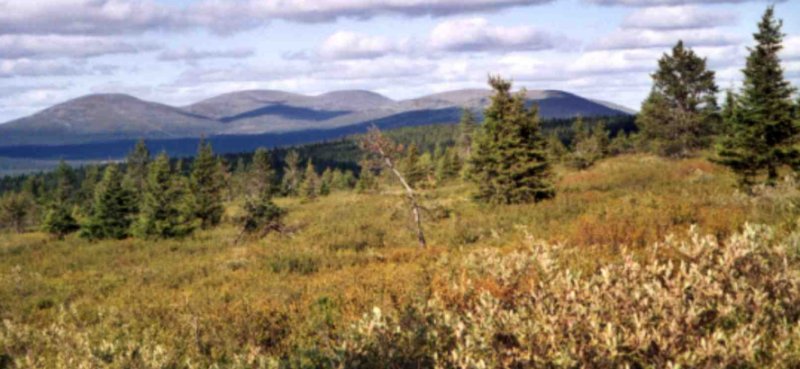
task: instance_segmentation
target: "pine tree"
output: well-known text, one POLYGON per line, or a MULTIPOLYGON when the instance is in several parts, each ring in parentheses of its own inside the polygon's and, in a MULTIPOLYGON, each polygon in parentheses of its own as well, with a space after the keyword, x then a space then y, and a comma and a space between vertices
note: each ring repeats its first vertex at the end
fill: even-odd
POLYGON ((149 170, 138 218, 133 227, 134 234, 141 238, 158 238, 162 239, 186 236, 192 232, 196 226, 194 216, 180 207, 184 200, 184 189, 170 167, 169 158, 166 153, 161 153, 149 166, 149 170))
POLYGON ((189 199, 195 217, 199 219, 203 229, 207 229, 219 224, 223 214, 223 201, 224 179, 221 172, 221 162, 214 154, 210 143, 202 139, 198 148, 198 152, 192 164, 192 169, 189 182, 189 186, 191 193, 189 199))
POLYGON ((602 158, 607 154, 609 143, 609 134, 602 122, 598 123, 590 130, 582 119, 577 119, 573 125, 573 129, 575 133, 572 145, 572 151, 569 156, 568 164, 578 169, 586 169, 602 158))
POLYGON ((74 173, 70 167, 62 159, 55 171, 56 186, 48 205, 42 224, 42 230, 61 239, 65 236, 78 230, 79 226, 71 212, 72 200, 74 188, 74 173))
POLYGON ((140 139, 136 144, 134 148, 129 154, 126 161, 125 183, 133 192, 134 196, 137 196, 143 192, 148 174, 148 169, 147 167, 151 159, 151 154, 143 139, 140 139))
POLYGON ((304 180, 301 186, 300 191, 303 198, 307 200, 311 200, 315 199, 319 195, 320 179, 316 172, 315 168, 311 159, 309 159, 306 168, 304 176, 304 180))
POLYGON ((81 236, 91 239, 123 239, 129 235, 134 212, 134 205, 132 195, 122 184, 123 178, 117 165, 113 164, 106 166, 102 179, 96 189, 91 213, 89 217, 81 227, 81 236))
POLYGON ((475 148, 471 158, 471 172, 470 179, 478 185, 477 199, 495 204, 509 204, 534 202, 553 197, 555 193, 552 181, 552 174, 548 157, 546 141, 542 137, 537 107, 525 108, 525 91, 511 95, 511 82, 495 77, 490 77, 489 83, 494 90, 490 105, 484 113, 485 121, 481 126, 475 140, 475 148))
POLYGON ((729 115, 727 126, 730 131, 722 141, 718 151, 719 162, 730 167, 739 175, 741 185, 746 188, 756 183, 758 176, 766 172, 767 184, 774 184, 778 177, 778 169, 785 165, 800 169, 800 152, 797 147, 800 130, 800 123, 793 113, 794 107, 792 97, 794 90, 784 77, 778 53, 783 47, 782 21, 776 20, 774 16, 774 8, 769 6, 758 25, 759 29, 754 36, 757 43, 756 47, 751 48, 744 71, 744 85, 733 113, 729 115))
POLYGON ((283 191, 288 196, 295 196, 299 194, 299 188, 302 181, 302 174, 300 170, 300 161, 299 154, 293 150, 288 152, 285 158, 285 164, 282 182, 283 191))
POLYGON ((664 54, 658 63, 660 68, 652 75, 653 85, 650 96, 643 104, 641 111, 637 118, 637 123, 643 135, 654 142, 656 151, 665 156, 687 156, 694 150, 704 147, 709 143, 718 120, 716 100, 717 87, 714 81, 714 72, 706 69, 706 59, 698 57, 691 49, 685 48, 683 42, 679 41, 673 49, 670 55, 664 54))

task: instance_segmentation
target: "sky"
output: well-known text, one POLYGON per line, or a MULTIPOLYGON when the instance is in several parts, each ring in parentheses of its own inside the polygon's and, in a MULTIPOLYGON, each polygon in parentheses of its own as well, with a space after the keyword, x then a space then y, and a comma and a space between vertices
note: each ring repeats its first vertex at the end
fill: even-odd
POLYGON ((776 15, 784 21, 785 49, 781 54, 787 78, 800 87, 800 0, 773 1, 741 0, 0 0, 0 123, 12 120, 79 96, 96 93, 127 93, 143 99, 181 107, 226 92, 253 89, 275 89, 313 95, 343 89, 368 89, 398 100, 460 88, 484 88, 489 73, 512 79, 517 88, 562 90, 638 109, 649 90, 658 58, 681 39, 709 62, 721 89, 736 88, 741 84, 741 71, 758 21, 769 4, 776 4, 776 15))

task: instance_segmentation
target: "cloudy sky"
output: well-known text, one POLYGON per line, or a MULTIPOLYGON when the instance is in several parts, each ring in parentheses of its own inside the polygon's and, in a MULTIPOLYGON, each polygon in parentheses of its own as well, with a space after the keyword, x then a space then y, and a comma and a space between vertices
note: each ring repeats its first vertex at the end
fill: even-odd
MULTIPOLYGON (((681 38, 709 61, 721 88, 738 86, 741 68, 757 22, 769 2, 761 0, 0 0, 0 122, 24 116, 46 107, 84 94, 117 92, 174 105, 184 105, 221 93, 245 89, 278 89, 311 94, 343 89, 369 89, 399 100, 459 88, 483 87, 488 73, 500 74, 529 89, 560 89, 637 108, 649 89, 649 76, 659 56, 681 38)), ((777 2, 777 14, 785 21, 786 47, 783 55, 787 75, 800 86, 800 0, 777 2)))

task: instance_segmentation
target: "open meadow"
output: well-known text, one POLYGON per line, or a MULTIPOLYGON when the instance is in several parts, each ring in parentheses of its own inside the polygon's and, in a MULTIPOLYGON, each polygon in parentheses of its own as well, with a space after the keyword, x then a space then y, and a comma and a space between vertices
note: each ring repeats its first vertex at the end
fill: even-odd
MULTIPOLYGON (((90 241, 72 235, 61 241, 40 233, 0 234, 0 368, 137 368, 398 367, 437 362, 435 352, 452 350, 445 367, 456 367, 456 359, 472 358, 495 366, 525 351, 525 340, 544 341, 497 322, 472 325, 463 334, 452 333, 465 325, 452 324, 449 338, 428 339, 423 332, 407 337, 388 328, 393 323, 414 329, 414 319, 429 319, 427 328, 436 331, 435 301, 473 318, 481 315, 475 299, 495 302, 502 311, 503 301, 522 304, 529 288, 532 295, 554 287, 535 286, 545 269, 559 276, 567 271, 587 280, 629 267, 629 263, 704 262, 683 251, 681 242, 725 245, 731 243, 783 244, 781 266, 752 278, 734 273, 738 265, 704 265, 703 278, 713 279, 717 272, 744 286, 726 285, 697 302, 683 301, 681 309, 703 308, 708 314, 702 330, 664 338, 684 340, 661 348, 664 357, 680 357, 699 364, 760 363, 767 367, 777 359, 798 361, 798 330, 780 331, 787 347, 768 356, 734 345, 746 324, 761 324, 777 335, 774 323, 750 321, 773 316, 762 311, 779 307, 738 305, 738 288, 763 288, 766 278, 781 278, 779 286, 793 290, 783 297, 797 300, 799 237, 794 233, 800 213, 800 195, 793 181, 758 190, 754 197, 739 193, 731 172, 702 158, 673 160, 640 154, 609 158, 584 171, 557 167, 557 197, 531 205, 490 206, 471 200, 472 185, 456 180, 421 193, 428 248, 417 247, 400 187, 385 187, 374 193, 338 192, 312 200, 279 197, 275 201, 287 211, 285 232, 235 242, 240 229, 226 221, 242 211, 239 202, 227 203, 222 226, 181 239, 150 241, 137 239, 90 241), (704 358, 699 341, 711 338, 732 340, 704 358), (523 345, 498 358, 498 342, 523 345), (752 230, 746 224, 770 226, 769 236, 752 230), (471 334, 478 338, 465 345, 458 340, 471 334), (733 237, 746 230, 757 235, 733 237), (491 332, 479 332, 495 323, 491 332)), ((577 336, 554 338, 551 343, 580 357, 589 345, 596 355, 606 355, 611 366, 637 362, 636 355, 660 356, 652 342, 630 347, 630 356, 614 356, 601 350, 615 344, 581 341, 577 336)), ((582 286, 572 285, 573 305, 597 311, 613 306, 580 303, 582 286)), ((613 317, 625 328, 627 316, 658 311, 644 305, 613 317)), ((643 293, 629 301, 647 304, 641 284, 627 286, 620 282, 629 293, 643 293)), ((666 271, 663 289, 689 282, 666 271)), ((800 307, 794 306, 782 323, 796 327, 800 307)), ((772 337, 760 337, 749 349, 773 344, 772 337)), ((573 328, 590 337, 595 328, 579 326, 579 318, 573 328)), ((553 295, 552 323, 559 319, 558 300, 553 295)), ((568 361, 551 367, 574 367, 568 361)), ((689 314, 672 311, 659 315, 689 314)), ((777 262, 770 253, 764 260, 777 262)), ((774 304, 793 302, 777 299, 774 304)))

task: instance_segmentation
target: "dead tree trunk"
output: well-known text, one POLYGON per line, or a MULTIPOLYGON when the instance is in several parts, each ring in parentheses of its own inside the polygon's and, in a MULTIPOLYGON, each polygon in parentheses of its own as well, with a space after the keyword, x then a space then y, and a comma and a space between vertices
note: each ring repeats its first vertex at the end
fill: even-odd
POLYGON ((421 248, 425 248, 427 244, 424 234, 422 223, 420 207, 415 191, 408 183, 404 176, 396 167, 392 158, 392 153, 387 151, 394 150, 395 146, 388 139, 384 138, 378 129, 373 126, 368 133, 364 143, 365 149, 378 156, 383 166, 390 170, 402 185, 405 191, 406 197, 410 204, 416 228, 417 240, 421 248))

